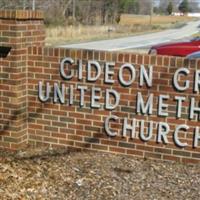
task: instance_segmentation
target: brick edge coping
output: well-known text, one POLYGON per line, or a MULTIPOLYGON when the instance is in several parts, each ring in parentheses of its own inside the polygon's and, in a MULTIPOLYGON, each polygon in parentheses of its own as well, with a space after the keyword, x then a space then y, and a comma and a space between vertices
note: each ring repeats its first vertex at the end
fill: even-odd
POLYGON ((43 12, 38 10, 34 11, 30 10, 0 10, 0 19, 14 19, 27 20, 32 19, 39 20, 44 19, 44 16, 43 12))
POLYGON ((166 56, 158 55, 140 54, 142 53, 130 52, 116 51, 114 52, 99 50, 84 49, 68 48, 49 46, 28 46, 28 55, 30 56, 34 55, 35 56, 62 57, 75 57, 79 59, 81 58, 85 60, 97 60, 106 62, 107 61, 111 61, 121 63, 132 63, 144 65, 151 65, 162 66, 162 65, 170 67, 183 67, 188 66, 188 68, 198 68, 200 65, 200 59, 192 59, 190 60, 185 57, 166 56))

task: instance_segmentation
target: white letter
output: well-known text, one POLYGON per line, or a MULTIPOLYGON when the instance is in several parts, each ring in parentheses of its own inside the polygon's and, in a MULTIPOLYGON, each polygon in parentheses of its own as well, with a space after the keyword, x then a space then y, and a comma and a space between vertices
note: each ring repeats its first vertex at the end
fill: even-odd
POLYGON ((166 135, 169 133, 170 129, 168 124, 163 122, 160 122, 158 125, 158 131, 157 142, 160 143, 163 141, 166 145, 168 142, 168 140, 166 135))
POLYGON ((42 81, 40 81, 38 87, 39 87, 38 91, 39 89, 39 99, 41 102, 45 102, 48 101, 50 94, 50 85, 48 81, 46 84, 46 98, 42 93, 42 81))
POLYGON ((149 74, 147 74, 147 72, 144 66, 145 65, 141 65, 140 70, 140 86, 143 86, 144 82, 144 78, 146 82, 148 87, 152 87, 153 72, 153 67, 151 66, 149 66, 149 74))
POLYGON ((73 85, 70 85, 69 88, 69 105, 72 105, 74 100, 73 94, 74 96, 73 88, 74 90, 73 85))
POLYGON ((128 63, 125 64, 120 67, 119 74, 119 79, 120 83, 124 86, 129 86, 134 82, 136 75, 135 69, 134 66, 128 63), (123 71, 126 67, 127 68, 131 74, 131 79, 128 81, 124 80, 123 75, 123 71))
POLYGON ((102 88, 98 88, 92 87, 91 102, 91 108, 100 108, 100 103, 98 102, 99 103, 95 102, 100 100, 100 96, 96 96, 96 92, 100 93, 101 89, 102 88))
POLYGON ((84 105, 84 98, 85 90, 87 90, 87 86, 80 86, 80 85, 76 88, 80 90, 80 106, 83 107, 84 105))
POLYGON ((147 101, 146 106, 144 105, 144 101, 142 97, 142 95, 139 91, 138 93, 137 98, 137 113, 147 114, 151 115, 153 112, 153 94, 150 94, 150 95, 147 101))
POLYGON ((191 72, 186 68, 179 68, 175 73, 173 79, 173 83, 175 87, 178 91, 184 91, 189 88, 189 82, 190 84, 189 80, 185 81, 185 86, 180 86, 178 82, 179 78, 180 73, 181 74, 187 75, 191 72))
POLYGON ((100 64, 96 61, 88 61, 87 70, 87 80, 91 82, 93 82, 97 81, 101 74, 101 68, 100 64), (94 77, 92 77, 91 72, 92 68, 91 70, 92 66, 95 67, 96 72, 96 76, 94 77))
POLYGON ((189 145, 187 143, 183 143, 179 140, 178 133, 180 130, 184 130, 185 131, 189 129, 190 128, 186 125, 181 125, 177 126, 177 127, 174 134, 174 138, 175 144, 179 146, 180 147, 185 147, 189 145))
POLYGON ((200 139, 199 127, 197 127, 195 128, 194 139, 193 146, 194 148, 198 147, 198 142, 200 139))
POLYGON ((107 135, 111 137, 113 137, 117 136, 117 132, 112 132, 109 127, 109 123, 110 121, 114 121, 118 120, 118 117, 116 116, 108 116, 105 121, 104 127, 107 135))
POLYGON ((64 84, 62 84, 61 88, 62 86, 61 91, 58 85, 58 83, 54 83, 54 103, 57 103, 59 100, 61 104, 64 104, 65 102, 65 88, 64 84))
POLYGON ((105 109, 112 110, 113 110, 119 105, 120 97, 119 93, 112 89, 106 89, 106 96, 105 109), (114 102, 112 105, 110 102, 110 96, 111 94, 114 98, 114 102))
POLYGON ((128 123, 128 119, 126 118, 124 118, 123 129, 122 136, 125 137, 127 136, 127 130, 130 130, 131 131, 130 138, 132 138, 132 140, 135 136, 136 122, 136 120, 134 119, 132 119, 132 125, 129 125, 128 123))
POLYGON ((69 75, 66 74, 64 69, 65 65, 66 62, 67 64, 71 65, 75 62, 74 61, 72 58, 65 58, 61 61, 60 68, 61 77, 67 80, 73 79, 71 78, 75 75, 74 74, 71 70, 71 74, 69 75))
POLYGON ((144 135, 145 130, 144 129, 144 120, 141 121, 140 130, 140 136, 141 140, 142 140, 146 142, 150 140, 153 134, 153 122, 151 121, 147 124, 149 124, 147 136, 144 135))
POLYGON ((200 84, 200 70, 196 70, 195 75, 195 79, 194 92, 198 93, 199 92, 200 84))
POLYGON ((185 97, 175 96, 175 100, 177 100, 177 114, 176 114, 178 119, 179 118, 181 117, 182 110, 182 106, 183 100, 184 102, 186 98, 185 97))
POLYGON ((191 119, 191 121, 194 117, 194 112, 197 112, 198 116, 198 120, 200 116, 199 114, 200 112, 200 107, 195 107, 195 98, 193 97, 191 97, 190 110, 190 114, 189 119, 191 119))
POLYGON ((161 95, 159 96, 158 109, 158 114, 159 116, 163 116, 167 117, 168 115, 168 113, 164 111, 168 108, 168 104, 164 104, 163 101, 164 100, 165 100, 169 99, 169 95, 161 95))
POLYGON ((83 79, 83 67, 82 60, 79 60, 78 63, 78 79, 79 81, 83 79))
POLYGON ((115 64, 114 62, 110 63, 106 63, 105 66, 105 83, 111 83, 112 84, 116 81, 112 79, 111 80, 111 76, 115 75, 114 74, 114 73, 113 69, 111 72, 110 68, 114 68, 115 64))

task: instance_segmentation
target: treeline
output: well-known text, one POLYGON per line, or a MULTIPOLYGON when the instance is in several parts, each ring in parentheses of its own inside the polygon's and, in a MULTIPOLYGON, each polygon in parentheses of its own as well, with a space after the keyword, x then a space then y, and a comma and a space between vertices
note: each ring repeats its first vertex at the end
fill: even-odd
MULTIPOLYGON (((44 10, 46 17, 46 24, 59 24, 66 23, 71 24, 78 23, 90 25, 96 24, 100 24, 119 23, 121 14, 123 13, 140 14, 150 14, 151 8, 151 0, 35 0, 35 4, 37 9, 40 9, 44 10)), ((0 7, 3 8, 12 8, 10 9, 16 8, 27 9, 32 7, 32 3, 34 0, 0 0, 0 7)))
POLYGON ((123 13, 136 14, 149 15, 152 11, 156 14, 170 14, 179 10, 180 10, 180 5, 182 5, 182 10, 186 12, 189 11, 199 11, 198 4, 196 0, 182 0, 182 2, 179 0, 8 0, 0 0, 0 8, 7 9, 31 9, 34 1, 36 9, 40 9, 44 11, 46 16, 45 19, 46 24, 78 24, 78 23, 90 25, 97 24, 102 24, 119 23, 121 14, 123 13))
POLYGON ((183 13, 194 12, 200 12, 199 1, 197 0, 160 0, 158 6, 154 6, 154 13, 157 14, 172 14, 172 12, 179 12, 183 13))

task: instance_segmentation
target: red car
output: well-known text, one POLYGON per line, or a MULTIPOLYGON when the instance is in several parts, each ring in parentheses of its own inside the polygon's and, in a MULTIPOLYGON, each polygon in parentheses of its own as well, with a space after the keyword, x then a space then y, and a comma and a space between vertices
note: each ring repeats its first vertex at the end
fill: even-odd
POLYGON ((179 56, 184 57, 194 52, 199 51, 200 51, 200 37, 198 37, 186 42, 181 42, 173 43, 163 44, 154 46, 153 45, 149 51, 149 54, 154 55, 162 55, 175 56, 179 56))

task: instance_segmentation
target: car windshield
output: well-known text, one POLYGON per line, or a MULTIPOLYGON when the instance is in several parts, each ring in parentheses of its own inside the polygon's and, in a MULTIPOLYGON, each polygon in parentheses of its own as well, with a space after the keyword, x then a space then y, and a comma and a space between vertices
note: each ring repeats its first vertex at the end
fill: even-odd
POLYGON ((200 41, 200 36, 196 37, 192 39, 191 38, 191 42, 196 41, 200 41))

